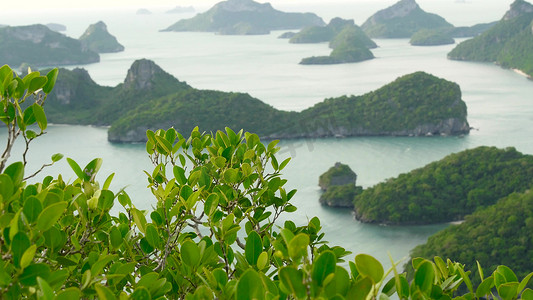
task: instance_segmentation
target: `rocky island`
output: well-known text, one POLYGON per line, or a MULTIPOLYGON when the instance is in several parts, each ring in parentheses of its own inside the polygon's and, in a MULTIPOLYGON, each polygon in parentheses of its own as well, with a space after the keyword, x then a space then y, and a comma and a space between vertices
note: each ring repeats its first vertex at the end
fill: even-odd
POLYGON ((82 43, 82 47, 98 53, 108 53, 119 52, 124 51, 124 46, 119 43, 116 38, 108 32, 107 27, 105 23, 100 21, 96 23, 89 26, 79 39, 82 43))
POLYGON ((80 41, 51 30, 44 25, 31 25, 27 26, 9 26, 0 28, 0 64, 6 64, 17 67, 24 63, 34 66, 65 65, 95 63, 100 60, 98 53, 84 48, 80 41))
POLYGON ((312 13, 288 13, 276 10, 272 7, 270 3, 260 3, 250 0, 228 0, 218 3, 206 12, 198 14, 194 18, 181 20, 161 31, 181 31, 212 32, 229 35, 245 35, 268 34, 271 30, 300 29, 307 26, 324 25, 323 19, 312 13))
POLYGON ((371 223, 404 225, 441 223, 462 220, 468 215, 481 208, 495 204, 499 199, 516 192, 523 192, 531 188, 533 184, 533 156, 520 153, 513 148, 501 149, 493 147, 479 147, 474 149, 467 150, 454 154, 420 168, 378 184, 365 190, 355 197, 354 205, 355 215, 359 221, 371 223))
POLYGON ((488 62, 492 62, 506 68, 518 69, 530 77, 533 77, 533 39, 533 5, 523 0, 516 0, 511 5, 511 7, 500 21, 482 34, 472 39, 464 41, 455 47, 448 55, 448 59, 458 60, 488 62))
POLYGON ((319 186, 323 192, 319 200, 321 204, 332 207, 353 208, 353 203, 354 197, 362 191, 362 187, 356 186, 357 174, 347 165, 338 162, 326 172, 319 177, 319 186))
POLYGON ((133 63, 124 82, 113 88, 96 85, 84 70, 79 69, 71 71, 61 68, 55 90, 49 95, 45 109, 50 122, 57 123, 106 125, 111 126, 108 133, 109 140, 115 142, 146 142, 145 130, 172 127, 181 132, 190 131, 197 126, 206 131, 216 131, 227 127, 255 132, 261 137, 270 139, 347 136, 378 136, 382 135, 405 136, 456 135, 469 133, 470 128, 466 119, 466 106, 462 99, 459 85, 422 72, 418 72, 403 76, 379 89, 361 96, 345 96, 328 99, 299 113, 278 110, 247 94, 195 89, 164 71, 152 61, 143 59, 133 63))
POLYGON ((379 11, 370 17, 362 24, 361 28, 372 38, 410 38, 416 32, 422 29, 432 29, 453 28, 453 25, 449 23, 443 18, 435 14, 428 13, 421 9, 415 0, 402 0, 385 9, 379 11))

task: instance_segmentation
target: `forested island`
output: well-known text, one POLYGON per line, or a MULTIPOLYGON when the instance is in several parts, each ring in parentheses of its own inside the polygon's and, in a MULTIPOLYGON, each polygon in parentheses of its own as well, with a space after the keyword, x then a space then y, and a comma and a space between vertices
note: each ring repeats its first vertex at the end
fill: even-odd
POLYGON ((183 31, 206 32, 213 32, 226 35, 247 35, 268 34, 271 30, 300 29, 307 26, 324 25, 324 21, 319 17, 312 13, 288 13, 277 10, 272 7, 270 3, 259 3, 252 0, 228 0, 218 3, 206 12, 198 14, 193 18, 181 20, 161 31, 183 31))
POLYGON ((368 49, 377 47, 377 45, 363 32, 359 26, 355 25, 353 20, 346 20, 339 18, 333 18, 327 26, 313 26, 305 28, 291 37, 289 43, 312 43, 329 42, 329 47, 333 49, 329 56, 316 56, 302 59, 301 64, 333 64, 357 62, 374 58, 374 54, 368 49))
POLYGON ((510 9, 498 23, 479 36, 461 43, 448 54, 448 58, 456 60, 491 62, 496 63, 503 67, 508 68, 518 69, 525 73, 531 78, 533 74, 533 34, 533 5, 523 0, 517 0, 511 4, 510 9))
POLYGON ((424 167, 385 181, 365 190, 354 199, 355 214, 356 218, 364 222, 386 224, 424 224, 448 222, 462 220, 468 215, 481 208, 495 204, 498 200, 512 193, 527 191, 533 184, 533 156, 520 153, 513 148, 501 149, 493 147, 480 147, 450 155, 438 161, 429 164, 424 167))
POLYGON ((440 30, 429 30, 425 29, 417 32, 413 34, 409 42, 411 45, 418 46, 433 46, 440 45, 453 44, 456 42, 448 31, 440 30))
POLYGON ((98 53, 108 53, 119 52, 124 51, 124 46, 117 41, 116 37, 110 34, 107 29, 107 26, 104 22, 100 21, 90 25, 82 35, 79 39, 82 43, 82 47, 98 53))
POLYGON ((425 244, 418 246, 411 251, 411 258, 418 257, 430 259, 436 256, 445 257, 455 261, 461 261, 472 273, 472 282, 475 287, 479 285, 480 279, 477 262, 484 267, 485 278, 499 266, 504 265, 512 268, 518 278, 523 278, 533 270, 533 241, 532 237, 533 227, 533 194, 529 191, 522 193, 513 193, 501 199, 495 204, 478 210, 465 218, 464 222, 458 225, 453 225, 431 236, 425 244))
POLYGON ((6 64, 17 67, 24 63, 35 66, 65 65, 94 63, 100 60, 98 53, 85 48, 79 40, 71 38, 50 29, 46 26, 37 24, 38 25, 18 26, 7 26, 0 29, 0 65, 6 64))
POLYGON ((467 111, 458 85, 423 72, 418 72, 403 76, 379 89, 361 96, 345 96, 328 99, 299 113, 278 110, 247 94, 195 89, 173 77, 150 60, 139 60, 133 63, 124 82, 113 88, 100 86, 93 81, 84 69, 61 70, 56 87, 47 100, 46 110, 50 121, 56 123, 105 125, 110 126, 108 139, 114 142, 146 142, 146 129, 174 127, 181 132, 186 132, 197 126, 207 131, 215 131, 226 127, 243 128, 268 139, 318 137, 369 136, 391 135, 396 136, 457 135, 469 133, 470 128, 467 121, 467 111))
POLYGON ((356 186, 357 174, 347 165, 338 162, 319 177, 319 186, 323 192, 318 201, 323 205, 334 207, 353 208, 353 200, 356 195, 362 192, 362 186, 356 186))

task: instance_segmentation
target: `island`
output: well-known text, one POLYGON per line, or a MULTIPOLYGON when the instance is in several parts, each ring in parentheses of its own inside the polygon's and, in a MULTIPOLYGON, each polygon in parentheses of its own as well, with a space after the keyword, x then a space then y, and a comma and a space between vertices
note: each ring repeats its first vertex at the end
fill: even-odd
POLYGON ((7 64, 14 67, 17 67, 24 63, 34 66, 67 65, 95 63, 100 60, 98 53, 84 48, 80 41, 51 30, 44 25, 37 24, 35 25, 6 27, 0 28, 0 64, 7 64))
POLYGON ((181 6, 177 6, 165 12, 168 14, 176 14, 187 13, 191 13, 195 12, 195 11, 194 7, 190 6, 185 6, 187 7, 181 6))
POLYGON ((462 220, 468 215, 481 208, 495 204, 499 199, 516 192, 523 192, 533 187, 533 156, 523 154, 512 148, 501 149, 484 146, 449 155, 442 159, 410 172, 388 180, 366 189, 354 198, 354 209, 356 218, 362 222, 383 224, 406 225, 443 223, 462 220))
POLYGON ((79 39, 82 43, 82 47, 98 53, 108 53, 119 52, 124 51, 124 46, 120 44, 117 40, 115 36, 111 35, 108 31, 105 23, 101 21, 96 23, 89 26, 79 39))
POLYGON ((415 0, 402 0, 385 9, 379 11, 370 17, 362 24, 361 28, 372 38, 410 38, 413 34, 422 29, 432 29, 453 28, 453 25, 449 23, 443 18, 435 14, 425 12, 420 7, 415 0))
POLYGON ((141 8, 137 10, 136 13, 138 15, 150 15, 153 13, 149 10, 144 8, 141 8))
POLYGON ((206 131, 216 131, 228 127, 257 133, 260 137, 268 139, 358 136, 415 136, 468 134, 470 128, 466 119, 466 105, 461 99, 461 91, 457 84, 423 72, 405 75, 379 89, 361 96, 344 96, 325 100, 301 112, 281 111, 247 94, 196 89, 168 74, 152 61, 144 59, 133 62, 124 82, 114 87, 98 86, 84 70, 60 70, 56 86, 47 99, 45 110, 50 122, 57 123, 102 125, 109 126, 108 139, 113 142, 146 142, 146 130, 172 127, 181 132, 189 132, 197 126, 206 131))
POLYGON ((495 63, 505 68, 515 69, 520 71, 530 78, 533 77, 533 43, 533 5, 523 0, 516 0, 511 5, 511 7, 500 21, 482 34, 472 39, 464 41, 455 47, 448 55, 448 59, 457 60, 487 62, 495 63))
POLYGON ((353 208, 353 198, 362 191, 362 187, 356 186, 357 174, 347 165, 338 162, 326 172, 319 177, 319 186, 323 192, 318 201, 323 205, 332 207, 353 208))
POLYGON ((50 29, 54 31, 59 32, 66 31, 67 29, 67 27, 65 25, 56 23, 48 23, 44 25, 46 26, 50 29))
POLYGON ((409 42, 412 46, 434 46, 441 45, 454 44, 455 41, 448 31, 423 29, 413 34, 409 42))
MULTIPOLYGON (((474 272, 471 276, 474 289, 480 284, 478 263, 483 267, 484 275, 490 274, 501 265, 507 266, 513 270, 519 278, 525 278, 533 268, 532 252, 533 246, 533 193, 529 191, 521 193, 514 193, 502 198, 495 204, 475 212, 471 215, 467 216, 464 222, 458 225, 452 225, 429 237, 426 243, 418 246, 411 251, 411 258, 418 257, 432 259, 436 256, 458 261, 465 265, 465 269, 474 272)), ((406 265, 411 275, 413 272, 409 261, 406 265)))
POLYGON ((355 24, 353 20, 346 20, 339 18, 333 18, 327 26, 318 26, 308 27, 300 31, 289 40, 290 43, 312 43, 329 42, 329 47, 333 49, 329 56, 316 56, 302 59, 301 64, 333 64, 357 62, 374 58, 374 56, 368 48, 375 48, 378 46, 355 24))
POLYGON ((228 1, 219 2, 206 12, 198 14, 194 17, 190 19, 183 19, 161 31, 184 31, 207 32, 213 32, 226 35, 247 35, 268 34, 272 30, 300 29, 307 26, 324 25, 323 19, 312 13, 287 13, 274 9, 270 3, 260 3, 250 0, 226 0, 228 1))

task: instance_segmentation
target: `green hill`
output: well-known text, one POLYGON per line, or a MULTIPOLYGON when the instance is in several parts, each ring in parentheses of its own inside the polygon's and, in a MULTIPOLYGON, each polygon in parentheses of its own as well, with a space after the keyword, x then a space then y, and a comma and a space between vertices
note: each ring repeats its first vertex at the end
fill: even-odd
POLYGON ((465 264, 465 269, 473 271, 474 286, 478 285, 480 281, 476 260, 483 267, 485 276, 489 276, 500 264, 512 268, 519 278, 524 278, 533 268, 533 208, 533 194, 529 191, 522 194, 512 194, 500 200, 496 204, 478 211, 466 217, 465 222, 459 225, 453 225, 431 236, 425 244, 418 246, 411 251, 411 257, 423 257, 431 260, 434 256, 444 257, 465 264))
POLYGON ((199 125, 204 130, 218 130, 228 126, 252 131, 265 138, 296 138, 338 136, 408 135, 452 135, 469 133, 469 127, 466 118, 466 105, 462 100, 459 86, 454 83, 420 72, 404 76, 377 90, 361 96, 345 96, 329 99, 299 113, 278 110, 247 94, 194 89, 164 71, 152 61, 143 59, 133 63, 124 82, 113 88, 98 86, 83 69, 76 69, 72 71, 61 69, 55 89, 48 97, 45 109, 51 123, 109 125, 109 140, 117 142, 141 142, 146 140, 145 130, 173 126, 182 133, 199 125))
POLYGON ((356 218, 364 222, 392 224, 420 224, 439 223, 460 220, 480 208, 494 204, 497 200, 514 192, 524 192, 533 185, 533 156, 521 154, 513 148, 503 150, 492 147, 480 147, 447 156, 441 160, 371 187, 354 199, 356 218))
POLYGON ((422 29, 431 29, 450 28, 454 27, 443 18, 435 14, 428 13, 421 9, 415 0, 402 0, 385 9, 379 11, 366 20, 361 27, 371 38, 410 38, 416 32, 422 29))
POLYGON ((116 38, 107 31, 107 27, 105 23, 101 21, 94 24, 91 24, 79 39, 82 43, 82 46, 86 48, 98 53, 104 53, 119 52, 124 51, 124 46, 119 43, 116 38))
POLYGON ((181 20, 162 31, 184 31, 215 32, 221 34, 235 34, 239 35, 260 34, 268 34, 271 30, 298 29, 308 26, 312 26, 316 25, 323 26, 324 24, 323 19, 312 13, 287 13, 276 10, 272 7, 270 3, 260 3, 249 0, 229 0, 220 2, 206 12, 198 14, 194 18, 181 20))
POLYGON ((290 42, 295 43, 309 43, 329 41, 329 47, 333 49, 329 56, 315 56, 302 59, 301 64, 331 64, 350 63, 362 61, 375 58, 369 48, 376 48, 377 46, 358 26, 354 25, 353 20, 344 20, 339 18, 335 18, 326 27, 310 27, 303 30, 291 38, 290 42))
POLYGON ((9 26, 0 28, 0 65, 6 64, 17 67, 24 63, 34 66, 42 66, 65 65, 94 63, 99 61, 99 55, 95 52, 83 48, 80 41, 51 30, 44 25, 31 25, 27 26, 19 26, 13 27, 9 26))
POLYGON ((511 9, 507 12, 502 20, 482 34, 472 39, 462 42, 449 53, 448 58, 455 60, 475 61, 486 62, 494 62, 506 68, 515 68, 520 70, 533 77, 533 42, 533 5, 521 0, 517 0, 511 5, 511 9))

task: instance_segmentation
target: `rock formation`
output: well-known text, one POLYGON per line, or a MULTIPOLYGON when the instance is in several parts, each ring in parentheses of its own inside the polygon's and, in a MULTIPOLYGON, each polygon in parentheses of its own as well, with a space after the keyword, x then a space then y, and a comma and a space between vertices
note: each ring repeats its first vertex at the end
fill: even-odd
POLYGON ((83 47, 92 51, 99 53, 104 53, 119 52, 124 51, 124 46, 119 43, 116 38, 108 32, 107 27, 105 23, 101 21, 97 22, 97 23, 90 25, 87 29, 79 39, 81 42, 83 47))

